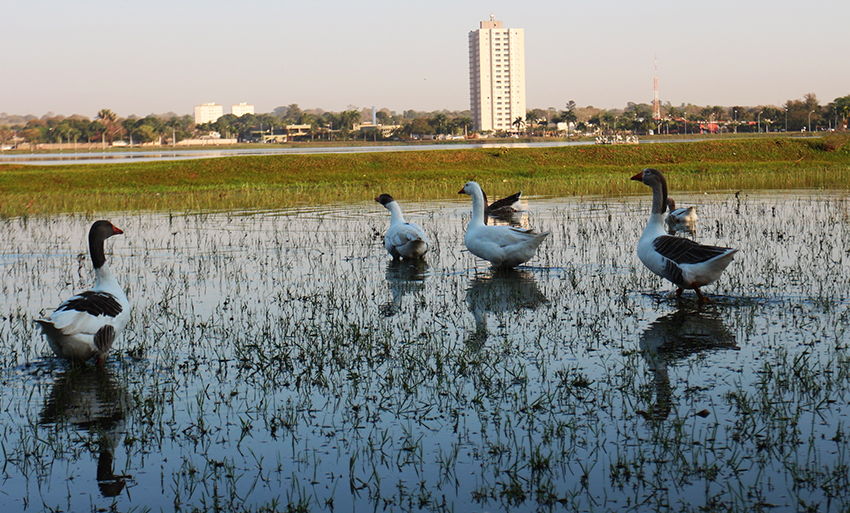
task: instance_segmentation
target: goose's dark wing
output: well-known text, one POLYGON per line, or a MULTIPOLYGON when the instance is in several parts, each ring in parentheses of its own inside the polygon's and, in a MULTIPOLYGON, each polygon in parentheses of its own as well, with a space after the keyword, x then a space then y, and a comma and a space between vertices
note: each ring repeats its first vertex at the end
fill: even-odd
POLYGON ((96 316, 105 315, 111 317, 115 317, 122 312, 122 307, 116 297, 110 293, 104 292, 86 291, 76 295, 64 302, 57 308, 57 312, 64 311, 74 311, 81 312, 96 316))
POLYGON ((653 244, 655 250, 664 257, 678 264, 697 264, 705 262, 729 252, 732 248, 704 245, 700 244, 690 239, 666 235, 656 238, 653 244))
POLYGON ((489 205, 486 209, 490 212, 511 208, 512 210, 515 203, 521 199, 522 190, 512 195, 499 200, 489 205))
POLYGON ((116 296, 106 292, 87 291, 78 294, 65 301, 51 314, 49 321, 66 336, 78 333, 88 333, 93 334, 106 324, 110 323, 124 310, 116 296))

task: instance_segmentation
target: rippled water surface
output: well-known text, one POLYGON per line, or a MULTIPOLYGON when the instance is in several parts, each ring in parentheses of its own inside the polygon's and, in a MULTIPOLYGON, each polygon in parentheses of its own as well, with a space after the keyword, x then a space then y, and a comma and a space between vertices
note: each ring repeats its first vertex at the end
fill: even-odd
POLYGON ((714 301, 700 307, 688 291, 681 302, 672 296, 673 286, 650 274, 636 258, 635 246, 648 216, 649 189, 637 198, 530 198, 517 223, 552 232, 533 260, 511 272, 496 272, 464 250, 463 235, 470 209, 469 197, 418 204, 399 199, 408 220, 421 223, 433 241, 424 264, 393 263, 381 244, 390 216, 378 203, 257 212, 166 214, 114 213, 107 217, 126 232, 107 241, 108 260, 132 301, 132 319, 103 369, 76 368, 54 358, 33 321, 93 281, 85 234, 93 219, 75 216, 0 220, 4 243, 0 249, 0 429, 4 462, 0 472, 2 510, 191 509, 355 511, 368 510, 602 510, 795 509, 846 510, 850 508, 849 389, 850 197, 844 192, 783 192, 677 196, 679 206, 695 204, 700 218, 693 236, 702 242, 742 249, 718 283, 703 289, 714 301))

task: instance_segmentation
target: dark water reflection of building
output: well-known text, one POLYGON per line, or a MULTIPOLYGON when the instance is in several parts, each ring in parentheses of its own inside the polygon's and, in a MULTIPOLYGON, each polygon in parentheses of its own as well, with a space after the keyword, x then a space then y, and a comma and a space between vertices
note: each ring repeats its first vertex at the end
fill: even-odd
POLYGON ((476 329, 470 336, 469 343, 475 345, 483 345, 488 337, 487 312, 498 314, 517 311, 526 308, 533 309, 549 301, 540 290, 533 273, 527 270, 519 269, 511 269, 491 268, 485 272, 477 273, 470 281, 466 298, 468 307, 474 317, 476 329))
POLYGON ((640 350, 654 375, 653 382, 655 401, 647 412, 641 412, 648 420, 664 420, 672 411, 672 390, 667 367, 701 353, 710 353, 718 350, 729 349, 737 350, 735 335, 727 328, 717 311, 710 309, 680 309, 657 319, 648 326, 640 336, 640 350))
POLYGON ((121 493, 129 476, 115 474, 114 465, 114 450, 120 443, 124 435, 125 414, 127 406, 127 393, 115 380, 111 372, 106 368, 74 366, 67 369, 58 376, 47 397, 40 416, 40 423, 44 425, 53 425, 58 430, 69 427, 88 433, 95 439, 91 445, 97 453, 97 463, 96 478, 101 494, 105 497, 115 497, 121 493))

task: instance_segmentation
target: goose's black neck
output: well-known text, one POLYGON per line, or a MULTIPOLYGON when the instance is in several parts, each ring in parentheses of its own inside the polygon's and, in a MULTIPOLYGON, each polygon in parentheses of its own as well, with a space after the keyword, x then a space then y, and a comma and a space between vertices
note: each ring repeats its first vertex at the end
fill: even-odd
POLYGON ((92 262, 95 269, 100 269, 106 262, 104 250, 104 241, 108 238, 117 233, 124 233, 112 225, 109 221, 101 220, 94 223, 90 229, 89 238, 89 245, 92 262))
POLYGON ((98 236, 94 233, 90 233, 89 239, 90 253, 94 269, 99 269, 106 263, 104 248, 104 239, 98 236))
POLYGON ((653 203, 654 211, 663 214, 666 210, 668 205, 667 204, 668 192, 666 180, 663 175, 659 175, 660 180, 660 187, 655 190, 660 192, 660 197, 658 203, 660 203, 656 209, 656 192, 654 194, 653 203))

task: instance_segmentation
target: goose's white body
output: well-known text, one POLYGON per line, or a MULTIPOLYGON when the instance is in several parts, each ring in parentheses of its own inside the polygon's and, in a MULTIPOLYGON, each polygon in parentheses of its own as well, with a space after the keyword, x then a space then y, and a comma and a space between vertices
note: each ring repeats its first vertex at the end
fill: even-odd
POLYGON ((528 230, 506 226, 489 226, 485 224, 484 195, 479 185, 475 182, 468 182, 460 192, 472 196, 473 206, 472 218, 468 226, 464 239, 466 247, 472 254, 490 262, 497 267, 514 267, 533 258, 539 246, 550 232, 538 233, 528 230))
MULTIPOLYGON (((80 293, 63 302, 47 319, 37 320, 51 348, 57 356, 74 361, 86 361, 96 356, 100 363, 105 359, 115 338, 123 331, 130 318, 130 307, 128 298, 111 271, 103 256, 103 240, 107 237, 100 238, 99 249, 90 237, 90 247, 95 268, 95 285, 91 290, 80 293)), ((109 235, 124 233, 107 222, 111 231, 109 235)))
POLYGON ((390 211, 391 215, 390 225, 384 238, 385 248, 394 259, 402 258, 409 259, 423 257, 429 248, 428 238, 425 232, 418 224, 406 222, 399 205, 392 197, 383 193, 376 201, 383 204, 386 209, 390 211))
POLYGON ((652 169, 646 169, 632 178, 651 187, 653 191, 652 211, 645 229, 638 243, 637 254, 642 263, 655 274, 672 282, 678 287, 676 295, 681 295, 683 289, 694 289, 701 301, 706 301, 705 296, 701 293, 700 288, 717 280, 732 260, 738 249, 704 245, 689 239, 668 235, 664 228, 667 190, 666 181, 659 171, 652 169))
POLYGON ((667 202, 669 210, 666 220, 667 224, 670 225, 692 224, 697 222, 699 218, 697 217, 695 206, 676 208, 675 201, 671 198, 668 197, 667 202))

